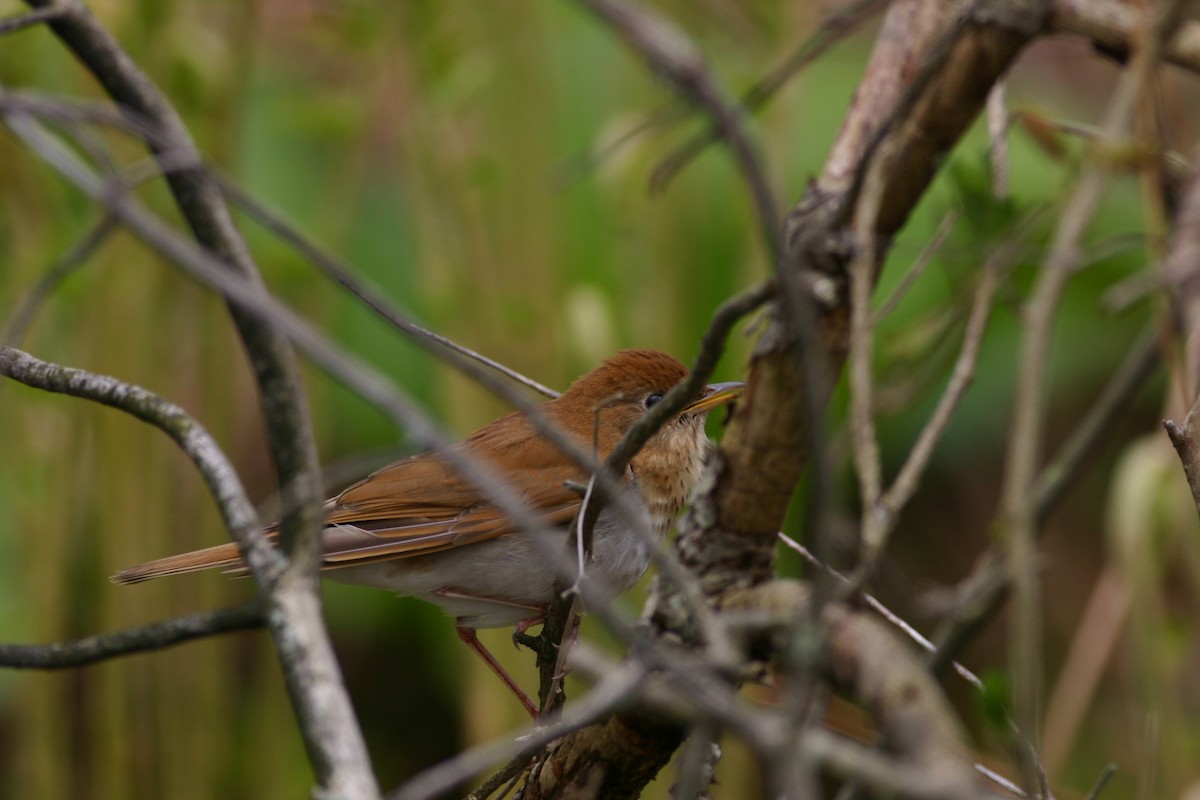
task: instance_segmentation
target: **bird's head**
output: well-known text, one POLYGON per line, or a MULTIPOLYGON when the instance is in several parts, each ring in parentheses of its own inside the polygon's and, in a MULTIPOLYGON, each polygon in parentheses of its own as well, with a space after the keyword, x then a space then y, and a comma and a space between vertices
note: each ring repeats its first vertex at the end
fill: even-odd
MULTIPOLYGON (((652 350, 623 350, 574 382, 565 393, 553 402, 565 425, 588 444, 595 442, 602 457, 607 455, 626 432, 687 375, 687 368, 671 355, 652 350)), ((741 382, 709 385, 678 414, 663 425, 634 460, 635 469, 655 451, 675 451, 702 454, 704 438, 704 422, 709 412, 735 398, 741 392, 741 382)))

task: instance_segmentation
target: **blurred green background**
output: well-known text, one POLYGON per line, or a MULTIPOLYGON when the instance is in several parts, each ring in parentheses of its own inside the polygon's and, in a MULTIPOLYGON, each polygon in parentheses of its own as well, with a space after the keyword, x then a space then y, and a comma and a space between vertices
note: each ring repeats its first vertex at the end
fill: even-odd
MULTIPOLYGON (((716 305, 769 273, 741 183, 723 152, 707 152, 660 195, 646 191, 649 170, 701 124, 694 119, 653 129, 598 161, 587 158, 673 100, 605 30, 569 4, 424 0, 398 2, 102 2, 92 8, 173 101, 214 165, 381 288, 398 306, 432 328, 559 389, 621 346, 658 347, 689 361, 716 305)), ((1052 691, 1099 575, 1119 576, 1138 619, 1134 636, 1116 611, 1086 629, 1116 636, 1116 655, 1097 654, 1104 677, 1052 772, 1064 786, 1085 789, 1109 760, 1121 763, 1112 796, 1177 796, 1200 764, 1200 701, 1196 521, 1157 421, 1170 411, 1162 379, 1147 387, 1092 471, 1051 523, 1046 541, 1046 666, 1052 691), (1136 477, 1149 489, 1120 493, 1136 477)), ((56 641, 239 601, 251 586, 213 574, 117 588, 106 577, 123 566, 225 539, 211 502, 186 459, 160 434, 113 411, 7 384, 0 389, 0 641, 56 641)), ((295 798, 312 783, 266 634, 246 633, 60 674, 0 672, 0 798, 295 798)), ((253 387, 222 304, 121 232, 58 289, 21 345, 41 358, 117 376, 153 389, 193 412, 227 449, 256 500, 273 492, 253 387)), ((927 273, 884 325, 878 350, 884 462, 895 470, 945 381, 980 258, 1030 212, 1049 211, 1038 235, 1042 244, 1081 164, 1082 145, 1067 139, 1055 154, 1018 129, 1013 133, 1013 199, 990 199, 982 131, 967 138, 896 244, 879 296, 886 295, 950 211, 961 217, 927 273)), ((520 725, 523 711, 457 642, 449 622, 422 604, 332 583, 326 587, 327 615, 384 789, 464 747, 520 725)), ((878 593, 928 630, 926 593, 962 577, 990 540, 1020 327, 1018 308, 1036 270, 1038 247, 1007 281, 991 324, 978 377, 898 534, 878 593)), ((1057 332, 1049 439, 1058 444, 1157 309, 1149 296, 1116 313, 1101 306, 1104 293, 1147 263, 1142 193, 1134 176, 1117 176, 1089 237, 1089 269, 1071 284, 1057 332)), ((296 254, 248 222, 243 226, 270 287, 341 344, 381 369, 453 431, 464 434, 507 409, 434 361, 322 279, 296 254)), ((55 259, 99 217, 99 211, 5 134, 0 137, 0 319, 6 318, 55 259)), ((780 201, 791 204, 820 167, 869 54, 870 26, 798 76, 755 122, 780 201)), ((695 37, 729 88, 743 89, 815 31, 821 12, 803 3, 708 1, 656 4, 695 37)), ((1116 71, 1084 46, 1052 41, 1032 50, 1012 80, 1011 105, 1057 119, 1095 123, 1116 71)), ((383 415, 324 375, 306 371, 322 458, 339 486, 411 447, 383 415)), ((5 86, 96 98, 97 86, 45 30, 0 38, 0 79, 5 86)), ((1176 75, 1162 86, 1173 138, 1183 147, 1194 138, 1195 83, 1176 75)), ((758 781, 754 764, 731 742, 715 796, 747 797, 758 781)), ((1004 624, 997 623, 974 645, 967 663, 983 672, 1004 668, 1004 624)), ((952 690, 982 749, 1002 750, 969 691, 952 690)), ((533 687, 532 657, 507 647, 508 631, 492 631, 484 639, 533 687)), ((739 378, 754 330, 735 334, 718 378, 739 378)), ((161 185, 142 192, 169 220, 177 218, 161 185)), ((832 409, 834 446, 843 452, 841 395, 832 409)), ((142 157, 134 145, 107 137, 124 161, 142 157)), ((844 508, 854 510, 848 471, 844 508)), ((651 791, 665 796, 667 773, 651 791)))

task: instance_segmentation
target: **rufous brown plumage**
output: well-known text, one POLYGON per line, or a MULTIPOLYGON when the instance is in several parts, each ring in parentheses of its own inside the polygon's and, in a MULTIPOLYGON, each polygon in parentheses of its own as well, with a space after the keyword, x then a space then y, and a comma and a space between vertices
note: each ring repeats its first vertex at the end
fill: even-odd
MULTIPOLYGON (((535 622, 552 598, 556 574, 542 544, 532 540, 437 453, 425 453, 390 464, 342 492, 326 504, 326 526, 322 534, 323 570, 330 579, 373 586, 433 602, 455 618, 460 636, 500 674, 532 713, 532 704, 475 639, 474 629, 535 622)), ((547 419, 586 449, 605 459, 626 431, 660 398, 686 376, 686 368, 670 355, 650 350, 625 350, 577 380, 562 395, 540 406, 547 419)), ((479 429, 455 446, 488 465, 520 492, 520 501, 547 526, 564 530, 583 504, 576 487, 590 477, 536 429, 523 412, 512 412, 479 429)), ((653 535, 664 536, 698 480, 708 442, 703 429, 708 412, 736 397, 741 384, 717 384, 710 387, 661 428, 632 460, 621 482, 653 535)), ((650 559, 645 539, 619 514, 606 507, 596 522, 590 574, 618 592, 628 588, 642 575, 650 559)), ((237 546, 229 544, 169 557, 120 571, 112 579, 120 584, 214 568, 243 569, 237 546)))

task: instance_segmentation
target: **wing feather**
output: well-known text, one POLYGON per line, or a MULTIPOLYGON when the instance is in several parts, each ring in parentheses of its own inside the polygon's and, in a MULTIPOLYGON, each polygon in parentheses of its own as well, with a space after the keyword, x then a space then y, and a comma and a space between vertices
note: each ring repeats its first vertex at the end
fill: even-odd
MULTIPOLYGON (((413 557, 479 543, 518 532, 518 526, 437 454, 423 454, 389 465, 354 485, 326 504, 326 527, 322 535, 323 567, 333 569, 389 559, 413 557)), ((515 413, 491 423, 457 446, 478 458, 483 453, 492 454, 490 466, 511 484, 519 500, 548 526, 566 526, 581 507, 581 497, 565 483, 586 481, 584 472, 567 461, 557 448, 537 433, 525 418, 515 413)), ((226 544, 200 551, 173 556, 124 570, 113 577, 116 582, 135 582, 159 576, 216 568, 237 574, 246 571, 235 544, 226 544)), ((605 432, 598 443, 602 452, 613 444, 605 432)), ((273 527, 265 532, 273 540, 277 533, 273 527)), ((553 417, 553 403, 543 407, 553 417)))
MULTIPOLYGON (((507 515, 487 501, 481 492, 458 475, 445 459, 435 454, 425 454, 389 465, 349 488, 331 502, 323 545, 325 565, 331 569, 389 559, 418 556, 482 542, 518 532, 519 528, 507 515)), ((478 459, 482 451, 493 454, 489 466, 509 482, 521 502, 549 526, 567 525, 581 507, 581 497, 565 484, 582 481, 586 477, 522 418, 510 415, 486 426, 459 446, 478 459), (502 434, 508 442, 502 446, 492 440, 502 434)))

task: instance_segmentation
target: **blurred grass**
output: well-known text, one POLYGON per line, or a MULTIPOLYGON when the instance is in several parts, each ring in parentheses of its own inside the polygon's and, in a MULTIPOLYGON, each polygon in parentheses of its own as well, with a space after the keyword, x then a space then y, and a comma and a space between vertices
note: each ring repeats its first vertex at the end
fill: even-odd
MULTIPOLYGON (((658 347, 688 360, 716 304, 767 273, 742 186, 724 153, 707 152, 658 197, 644 190, 649 171, 697 122, 654 132, 579 175, 578 157, 671 99, 615 41, 569 4, 435 2, 307 4, 144 1, 93 6, 133 56, 173 99, 213 163, 379 286, 402 308, 435 329, 558 388, 621 346, 658 347)), ((0 639, 52 641, 234 602, 249 586, 211 574, 118 589, 104 579, 121 566, 224 539, 218 520, 193 470, 163 437, 111 411, 5 384, 0 399, 7 421, 0 470, 0 639)), ((0 797, 297 797, 311 780, 265 635, 245 634, 66 674, 0 674, 0 797)), ((227 448, 257 499, 272 494, 254 392, 222 306, 120 233, 56 294, 23 344, 37 355, 147 385, 196 413, 227 448)), ((461 748, 521 723, 521 710, 461 647, 437 610, 368 590, 329 585, 326 612, 385 788, 461 748)), ((885 459, 894 468, 920 428, 952 358, 960 308, 986 244, 1007 234, 1013 217, 1062 203, 1076 171, 1013 133, 1013 202, 1000 208, 984 194, 983 137, 978 130, 965 142, 898 241, 883 278, 882 297, 951 208, 965 215, 932 267, 882 329, 879 373, 910 395, 901 410, 880 420, 885 459)), ((1004 440, 1020 321, 1015 311, 1036 269, 1036 256, 1017 270, 992 321, 978 377, 901 529, 880 593, 919 619, 919 592, 960 577, 985 543, 1004 440)), ((346 347, 378 366, 454 431, 465 433, 506 409, 434 362, 321 279, 295 255, 247 223, 249 238, 270 286, 346 347)), ((97 211, 5 136, 0 144, 0 242, 7 268, 0 285, 0 314, 7 315, 50 262, 90 225, 97 211)), ((819 168, 863 67, 869 39, 839 46, 789 86, 758 122, 776 191, 790 203, 819 168)), ((1146 257, 1142 247, 1103 259, 1073 283, 1060 320, 1054 366, 1053 439, 1082 410, 1150 313, 1149 302, 1116 316, 1098 313, 1099 296, 1146 257)), ((740 88, 777 61, 815 24, 812 9, 785 3, 717 2, 673 8, 731 86, 740 88)), ((1049 668, 1053 676, 1092 580, 1105 559, 1102 500, 1116 445, 1054 523, 1048 543, 1056 590, 1048 594, 1049 668)), ((1070 786, 1086 787, 1105 761, 1145 749, 1144 730, 1164 701, 1146 706, 1134 655, 1114 668, 1064 775, 1070 786)), ((322 457, 329 463, 406 442, 382 415, 321 373, 307 372, 322 457)), ((8 86, 96 97, 94 85, 46 31, 32 30, 3 39, 0 79, 8 86)), ((1050 104, 1070 118, 1094 118, 1102 92, 1080 92, 1060 63, 1034 58, 1013 80, 1014 104, 1050 104)), ((1200 735, 1194 715, 1118 775, 1115 796, 1189 752, 1200 735)), ((1142 230, 1136 184, 1117 179, 1092 232, 1097 241, 1142 230)), ((717 796, 746 797, 758 771, 737 749, 722 763, 717 796)), ((494 631, 484 641, 532 687, 531 659, 507 646, 507 631, 494 631)), ((1152 387, 1121 439, 1155 429, 1162 387, 1152 387)), ((981 666, 1003 663, 1003 631, 996 626, 971 654, 981 666)), ((719 378, 738 378, 751 340, 735 335, 719 378)), ((1195 653, 1194 625, 1168 625, 1161 612, 1176 652, 1195 653)), ((1157 788, 1169 796, 1189 778, 1175 768, 1157 788)), ((1178 702, 1198 703, 1195 687, 1177 674, 1178 702)), ((151 187, 145 199, 175 219, 163 190, 151 187)), ((665 796, 666 772, 652 795, 665 796)), ((137 151, 113 138, 126 158, 137 151)))

